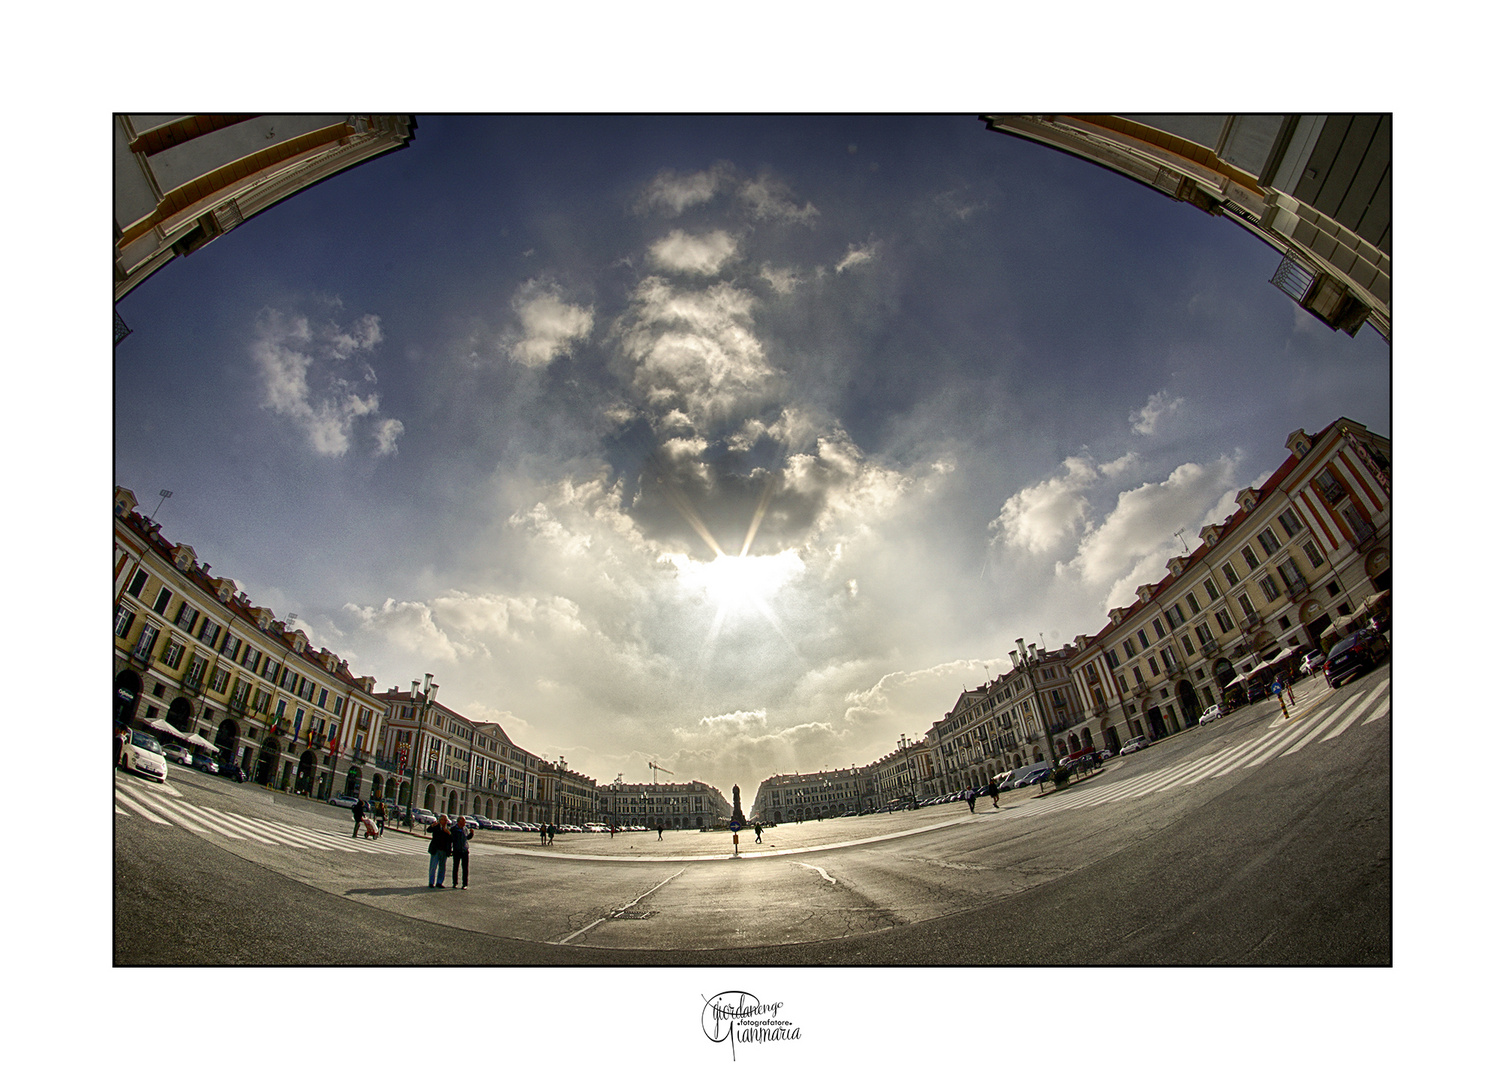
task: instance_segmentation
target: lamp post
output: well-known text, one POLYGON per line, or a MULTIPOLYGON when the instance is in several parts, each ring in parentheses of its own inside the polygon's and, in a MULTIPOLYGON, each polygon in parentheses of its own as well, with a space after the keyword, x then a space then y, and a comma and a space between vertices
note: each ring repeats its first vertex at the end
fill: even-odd
POLYGON ((562 754, 557 760, 558 777, 556 781, 556 825, 563 824, 563 794, 564 774, 567 764, 562 754))
POLYGON ((412 696, 415 701, 415 720, 416 724, 409 757, 409 781, 410 787, 406 819, 411 823, 416 789, 416 779, 419 745, 422 737, 423 723, 427 706, 439 684, 432 682, 433 677, 431 673, 426 673, 423 692, 421 698, 416 694, 417 686, 415 681, 412 696))
POLYGON ((913 810, 915 801, 914 790, 914 780, 911 768, 909 750, 911 744, 903 732, 898 739, 898 745, 903 755, 904 767, 909 783, 910 801, 909 808, 913 810))

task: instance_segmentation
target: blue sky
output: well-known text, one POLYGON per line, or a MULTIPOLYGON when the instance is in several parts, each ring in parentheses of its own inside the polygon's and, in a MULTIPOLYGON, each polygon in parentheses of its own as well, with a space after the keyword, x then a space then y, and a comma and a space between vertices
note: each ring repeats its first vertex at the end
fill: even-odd
POLYGON ((967 116, 683 117, 421 115, 413 145, 299 194, 151 278, 117 306, 134 333, 114 353, 114 473, 150 510, 166 487, 165 531, 384 687, 434 673, 446 703, 602 780, 648 780, 647 760, 749 797, 767 774, 865 763, 922 732, 968 687, 1005 668, 1016 637, 1056 647, 1103 624, 1201 525, 1231 513, 1233 493, 1279 466, 1287 434, 1347 416, 1391 435, 1390 347, 1367 327, 1353 339, 1325 328, 1268 283, 1280 257, 1244 231, 1081 161, 993 132, 967 116))

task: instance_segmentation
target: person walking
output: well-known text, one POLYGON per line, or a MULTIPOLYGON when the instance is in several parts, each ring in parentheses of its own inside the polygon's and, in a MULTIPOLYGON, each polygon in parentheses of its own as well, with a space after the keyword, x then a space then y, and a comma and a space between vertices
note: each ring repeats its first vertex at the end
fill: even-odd
POLYGON ((998 786, 995 778, 989 781, 985 792, 991 797, 995 808, 999 806, 998 800, 999 796, 998 786))
POLYGON ((429 844, 430 864, 428 888, 444 888, 445 863, 451 851, 452 839, 449 820, 446 815, 441 814, 435 823, 426 827, 426 831, 434 835, 429 844))
POLYGON ((368 808, 366 802, 362 799, 358 798, 352 809, 354 820, 354 827, 352 833, 352 838, 356 838, 359 832, 368 808))
POLYGON ((453 888, 468 888, 469 841, 475 834, 464 817, 457 817, 450 827, 450 851, 453 869, 453 888), (463 885, 462 882, 462 865, 463 867, 463 885))
POLYGON ((547 826, 547 843, 549 847, 553 845, 557 830, 555 825, 550 822, 547 826))
POLYGON ((966 793, 966 801, 969 807, 970 812, 975 813, 975 805, 977 792, 973 789, 969 788, 966 793))
POLYGON ((662 841, 663 826, 660 823, 657 827, 658 840, 662 841))
POLYGON ((546 826, 541 824, 539 828, 540 844, 544 847, 547 843, 547 830, 546 826))
POLYGON ((376 804, 376 811, 375 815, 378 831, 378 835, 383 835, 387 819, 386 809, 384 801, 376 804))
POLYGON ((761 844, 762 827, 761 822, 755 822, 754 825, 755 843, 761 844))

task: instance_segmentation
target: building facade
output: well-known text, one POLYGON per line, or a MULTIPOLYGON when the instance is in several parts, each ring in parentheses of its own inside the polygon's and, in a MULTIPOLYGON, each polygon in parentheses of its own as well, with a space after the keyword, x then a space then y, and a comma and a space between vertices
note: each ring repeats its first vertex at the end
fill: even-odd
POLYGON ((116 728, 148 727, 172 740, 212 751, 223 766, 239 766, 251 780, 277 789, 325 799, 335 792, 367 793, 386 764, 378 756, 383 708, 372 692, 373 679, 352 675, 346 663, 327 649, 313 650, 305 634, 256 605, 227 578, 213 576, 188 545, 165 540, 159 525, 138 513, 133 493, 116 487, 114 513, 114 717, 116 728))
MULTIPOLYGON (((875 782, 875 766, 860 769, 855 767, 804 774, 783 774, 770 777, 760 783, 747 819, 779 824, 837 817, 878 809, 877 802, 883 791, 875 782)), ((887 790, 900 791, 896 778, 887 790)))
POLYGON ((1071 668, 1076 689, 1086 703, 1092 727, 1107 748, 1116 750, 1129 736, 1160 738, 1194 723, 1204 708, 1222 702, 1231 684, 1273 662, 1297 658, 1308 649, 1328 649, 1342 631, 1390 586, 1390 442, 1351 420, 1339 419, 1314 437, 1299 429, 1286 440, 1290 455, 1262 486, 1238 492, 1239 509, 1221 523, 1203 528, 1199 547, 1169 561, 1169 574, 1155 585, 1140 585, 1134 605, 1110 611, 1110 624, 1093 637, 1081 636, 1071 668))
MULTIPOLYGON (((384 794, 402 808, 415 807, 449 815, 463 813, 495 820, 559 823, 556 766, 515 744, 499 724, 474 721, 438 701, 438 684, 427 674, 421 685, 416 679, 406 692, 395 687, 377 696, 385 712, 383 756, 396 767, 384 794)), ((595 786, 588 778, 578 777, 582 785, 595 786)))
POLYGON ((1391 117, 1387 114, 1284 114, 1080 115, 983 115, 989 129, 1049 146, 1110 169, 1215 216, 1225 217, 1259 237, 1283 256, 1271 281, 1328 326, 1353 335, 1367 320, 1388 341, 1391 330, 1391 117))
POLYGON ((414 136, 417 121, 410 115, 355 114, 199 115, 117 114, 114 119, 113 169, 114 189, 114 296, 117 301, 173 258, 188 255, 269 206, 328 177, 374 157, 405 147, 414 136))
POLYGON ((627 783, 619 780, 598 789, 597 820, 610 826, 642 826, 652 829, 711 829, 725 827, 730 821, 732 806, 716 788, 699 780, 680 783, 627 783))

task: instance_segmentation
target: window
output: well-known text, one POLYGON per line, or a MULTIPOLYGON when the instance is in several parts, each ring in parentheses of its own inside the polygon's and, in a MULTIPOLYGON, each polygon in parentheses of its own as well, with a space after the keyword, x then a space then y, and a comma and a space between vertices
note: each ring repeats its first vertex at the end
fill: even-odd
POLYGON ((1316 544, 1312 541, 1308 541, 1303 544, 1303 549, 1314 570, 1319 568, 1325 563, 1316 544))
POLYGON ((1259 567, 1260 563, 1253 550, 1250 546, 1246 545, 1240 550, 1243 557, 1249 570, 1254 571, 1259 567))
POLYGON ((126 591, 132 596, 139 599, 146 583, 149 578, 145 571, 138 570, 133 577, 126 591))
POLYGON ((1138 665, 1136 665, 1131 669, 1136 684, 1143 687, 1144 681, 1143 676, 1138 665))
POLYGON ((1278 519, 1288 538, 1293 538, 1303 528, 1299 518, 1293 509, 1288 509, 1280 514, 1278 519))
POLYGON ((1123 644, 1126 658, 1131 658, 1137 655, 1138 650, 1132 638, 1126 638, 1123 644))
MULTIPOLYGON (((1115 669, 1119 666, 1119 662, 1116 650, 1110 648, 1106 654, 1107 662, 1110 670, 1115 669)), ((1006 694, 1011 697, 1012 693, 1012 688, 1006 688, 1006 694)))
POLYGON ((1287 587, 1294 590, 1305 587, 1306 583, 1293 559, 1287 559, 1279 565, 1279 572, 1287 587))
POLYGON ((1272 556, 1280 549, 1280 544, 1272 529, 1266 528, 1259 533, 1257 537, 1267 556, 1272 556))
POLYGON ((1199 603, 1194 592, 1187 594, 1186 598, 1189 607, 1193 615, 1200 614, 1201 610, 1199 603))
POLYGON ((263 677, 275 685, 281 668, 280 664, 268 657, 261 673, 263 677))
POLYGON ((1255 617, 1257 613, 1255 607, 1249 599, 1247 593, 1240 593, 1237 598, 1238 603, 1245 616, 1251 618, 1255 617))
POLYGON ((165 666, 171 669, 176 669, 181 662, 183 655, 183 645, 172 638, 164 651, 162 661, 165 666))
POLYGON ((174 624, 188 633, 192 633, 198 613, 186 603, 182 603, 179 609, 174 624))
POLYGON ((115 636, 122 639, 126 637, 134 620, 134 612, 128 607, 122 604, 116 607, 114 632, 115 636))
POLYGON ((206 619, 203 623, 198 633, 198 639, 210 648, 214 648, 219 634, 219 628, 213 623, 206 619))
POLYGON ((1189 657, 1194 656, 1195 650, 1188 635, 1184 635, 1180 638, 1184 653, 1189 657))
POLYGON ((239 649, 240 641, 233 635, 227 633, 219 651, 233 661, 239 649))
POLYGON ((1215 618, 1221 632, 1226 633, 1232 632, 1234 628, 1234 624, 1226 609, 1217 611, 1215 618))
POLYGON ((1268 603, 1278 599, 1281 593, 1272 576, 1267 574, 1260 581, 1260 586, 1268 603))
POLYGON ((1137 632, 1137 637, 1140 644, 1143 648, 1147 649, 1150 647, 1148 638, 1145 631, 1142 629, 1137 632))
POLYGON ((1220 598, 1220 594, 1217 589, 1214 578, 1210 577, 1204 583, 1204 587, 1210 601, 1215 602, 1220 598))
POLYGON ((324 708, 328 697, 328 692, 327 688, 321 688, 319 692, 317 704, 318 708, 324 708))
POLYGON ((1237 586, 1239 583, 1239 578, 1232 564, 1229 563, 1224 565, 1223 570, 1224 575, 1227 581, 1230 586, 1237 586))
POLYGON ((216 670, 211 679, 211 690, 216 693, 223 693, 228 683, 228 670, 221 668, 216 670))
POLYGON ((1206 622, 1196 624, 1195 628, 1198 639, 1201 644, 1205 646, 1214 643, 1215 638, 1208 628, 1206 622))
POLYGON ((1173 652, 1168 649, 1162 649, 1160 653, 1162 662, 1167 673, 1174 672, 1176 665, 1176 661, 1173 652))
POLYGON ((133 651, 135 655, 149 658, 156 639, 158 635, 158 631, 156 627, 149 624, 144 627, 133 651))
POLYGON ((190 665, 184 680, 192 687, 197 688, 202 682, 207 665, 207 661, 201 657, 195 657, 190 665))
POLYGON ((1180 627, 1185 621, 1184 617, 1178 604, 1172 604, 1166 613, 1169 624, 1172 629, 1180 627))
POLYGON ((168 588, 164 587, 160 590, 153 607, 153 611, 159 614, 165 614, 173 595, 168 588))
POLYGON ((1347 492, 1329 465, 1314 479, 1314 485, 1318 490, 1325 502, 1330 506, 1335 506, 1347 496, 1347 492))
POLYGON ((1162 639, 1167 635, 1163 624, 1160 618, 1156 617, 1152 622, 1152 626, 1155 631, 1157 639, 1162 639))
POLYGON ((253 672, 255 671, 262 655, 260 651, 248 645, 240 661, 241 664, 253 672))

